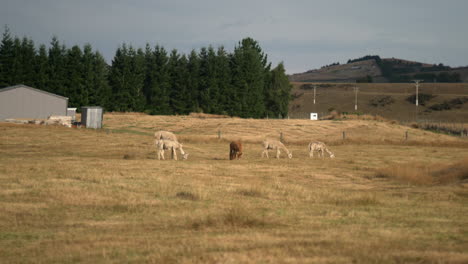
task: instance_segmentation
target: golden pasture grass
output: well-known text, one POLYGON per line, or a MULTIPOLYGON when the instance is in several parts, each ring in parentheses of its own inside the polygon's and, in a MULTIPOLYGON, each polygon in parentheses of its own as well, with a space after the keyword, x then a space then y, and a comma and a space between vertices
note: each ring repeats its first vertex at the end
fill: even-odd
POLYGON ((459 183, 468 180, 468 158, 466 158, 454 163, 442 165, 443 164, 423 163, 412 163, 392 165, 392 166, 377 170, 375 177, 392 178, 407 183, 422 185, 450 184, 459 183))
MULTIPOLYGON (((446 147, 378 144, 379 140, 366 144, 345 143, 329 146, 337 158, 309 158, 306 147, 298 137, 304 137, 309 133, 318 138, 328 139, 327 131, 340 131, 344 125, 359 131, 373 127, 393 129, 389 123, 382 127, 369 121, 351 121, 347 123, 316 123, 312 125, 295 120, 267 123, 263 120, 224 119, 226 123, 219 120, 123 114, 105 115, 105 129, 98 130, 43 126, 0 124, 0 258, 4 263, 32 262, 55 263, 79 262, 94 263, 215 263, 308 262, 331 263, 384 263, 433 262, 466 263, 468 259, 466 235, 468 192, 463 185, 412 186, 391 179, 373 177, 377 169, 393 164, 406 162, 436 164, 447 164, 468 155, 468 149, 462 145, 446 147), (152 135, 156 129, 176 131, 190 157, 186 161, 157 160, 152 135), (276 134, 278 127, 283 130, 288 147, 293 153, 293 159, 287 159, 283 152, 280 159, 261 159, 262 132, 276 134), (229 161, 229 141, 230 137, 245 140, 243 157, 239 160, 229 161), (222 140, 217 139, 218 127, 230 128, 223 131, 222 140), (106 129, 120 131, 107 133, 106 129)), ((421 141, 433 135, 414 129, 414 134, 421 141)))
POLYGON ((279 120, 265 119, 261 120, 234 118, 198 118, 187 116, 155 116, 136 114, 111 113, 104 116, 105 129, 115 133, 130 133, 151 136, 158 130, 169 130, 175 133, 182 142, 200 143, 205 142, 241 140, 250 143, 258 143, 267 138, 278 139, 282 138, 287 144, 302 145, 307 144, 314 139, 333 145, 347 143, 360 144, 421 145, 444 146, 458 146, 463 145, 468 147, 468 141, 451 136, 433 133, 396 124, 392 122, 382 122, 382 120, 327 120, 321 121, 299 120, 279 120), (408 139, 405 138, 408 132, 408 139), (345 136, 343 141, 343 131, 345 136))

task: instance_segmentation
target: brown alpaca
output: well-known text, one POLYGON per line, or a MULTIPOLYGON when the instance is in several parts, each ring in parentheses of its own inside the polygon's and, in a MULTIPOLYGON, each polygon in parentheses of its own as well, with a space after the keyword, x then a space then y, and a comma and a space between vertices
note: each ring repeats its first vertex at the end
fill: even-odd
POLYGON ((230 143, 230 160, 236 159, 240 159, 243 153, 242 152, 242 143, 239 141, 234 141, 230 143))

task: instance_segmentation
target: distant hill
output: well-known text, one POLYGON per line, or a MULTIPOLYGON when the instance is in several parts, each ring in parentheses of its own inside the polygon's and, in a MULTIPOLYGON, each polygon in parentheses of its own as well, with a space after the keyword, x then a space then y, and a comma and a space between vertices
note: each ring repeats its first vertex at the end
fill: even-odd
POLYGON ((381 58, 376 55, 369 55, 356 59, 350 60, 345 64, 334 63, 323 67, 319 69, 311 70, 303 73, 293 74, 289 76, 290 81, 295 82, 361 82, 359 83, 372 82, 382 83, 389 82, 395 83, 402 82, 409 82, 414 79, 424 80, 426 82, 468 82, 468 67, 453 68, 442 64, 430 64, 418 62, 395 58, 381 58))

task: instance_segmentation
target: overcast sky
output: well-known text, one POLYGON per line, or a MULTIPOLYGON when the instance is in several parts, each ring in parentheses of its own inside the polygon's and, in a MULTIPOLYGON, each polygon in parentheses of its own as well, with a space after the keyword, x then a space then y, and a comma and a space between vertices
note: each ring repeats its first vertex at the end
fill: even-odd
POLYGON ((335 62, 345 63, 348 59, 361 57, 367 54, 408 59, 429 63, 442 63, 452 66, 468 66, 468 0, 329 0, 325 1, 301 0, 294 1, 274 0, 265 1, 255 0, 166 0, 4 0, 0 0, 0 26, 8 25, 12 34, 19 37, 28 36, 37 44, 49 44, 53 34, 68 47, 90 43, 94 49, 99 50, 110 64, 118 46, 124 42, 143 49, 147 42, 152 46, 158 44, 169 50, 176 49, 185 54, 209 45, 216 47, 222 45, 231 51, 242 38, 251 37, 259 42, 261 47, 274 65, 283 61, 288 73, 302 72, 335 62))

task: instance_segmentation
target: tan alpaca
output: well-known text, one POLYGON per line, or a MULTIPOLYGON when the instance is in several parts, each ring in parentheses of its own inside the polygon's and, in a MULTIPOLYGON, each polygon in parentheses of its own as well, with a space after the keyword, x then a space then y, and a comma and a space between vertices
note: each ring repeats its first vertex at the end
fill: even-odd
POLYGON ((178 142, 176 135, 171 132, 167 131, 156 131, 154 135, 156 140, 164 139, 167 140, 171 140, 177 142, 178 142))
POLYGON ((176 152, 177 148, 180 152, 184 160, 186 160, 187 159, 189 154, 184 151, 182 147, 184 146, 180 143, 175 141, 167 140, 162 140, 160 139, 155 141, 156 147, 157 147, 158 159, 163 159, 164 161, 164 154, 165 150, 170 150, 173 158, 175 160, 177 160, 177 156, 176 152))
POLYGON ((277 140, 264 140, 262 144, 264 149, 262 153, 262 157, 264 157, 266 155, 267 158, 269 158, 268 150, 273 149, 271 150, 276 150, 276 157, 278 160, 281 152, 280 150, 283 149, 288 155, 289 160, 290 159, 292 158, 292 154, 284 145, 284 144, 277 140))
POLYGON ((308 149, 309 151, 309 157, 313 158, 313 154, 316 150, 318 152, 318 156, 323 158, 324 156, 324 152, 326 152, 329 154, 330 158, 334 158, 335 156, 326 146, 323 142, 320 142, 316 141, 318 142, 313 142, 309 143, 308 149))

